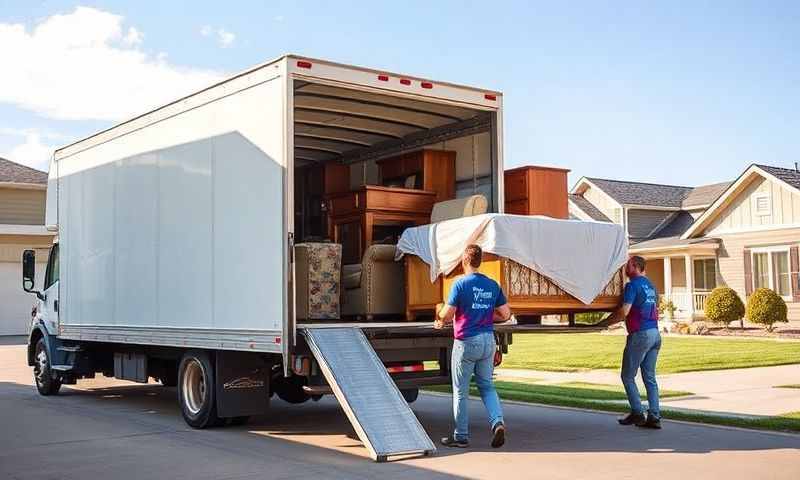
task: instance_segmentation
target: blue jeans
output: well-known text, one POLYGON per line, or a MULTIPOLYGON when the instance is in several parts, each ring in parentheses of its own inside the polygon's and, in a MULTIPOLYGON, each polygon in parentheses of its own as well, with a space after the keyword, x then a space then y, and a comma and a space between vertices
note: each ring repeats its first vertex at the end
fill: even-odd
POLYGON ((637 413, 644 413, 635 379, 637 370, 641 369, 641 375, 647 393, 648 407, 648 412, 656 418, 660 418, 659 395, 655 372, 658 354, 661 346, 661 337, 658 328, 652 328, 646 330, 635 332, 628 335, 622 361, 621 377, 632 412, 637 413))
POLYGON ((455 424, 454 438, 461 440, 467 440, 469 436, 468 429, 469 420, 468 413, 469 386, 471 377, 475 374, 475 382, 488 413, 489 424, 492 428, 503 420, 501 405, 493 383, 492 377, 494 365, 495 342, 493 333, 482 333, 462 340, 454 340, 451 359, 453 395, 453 405, 455 424))

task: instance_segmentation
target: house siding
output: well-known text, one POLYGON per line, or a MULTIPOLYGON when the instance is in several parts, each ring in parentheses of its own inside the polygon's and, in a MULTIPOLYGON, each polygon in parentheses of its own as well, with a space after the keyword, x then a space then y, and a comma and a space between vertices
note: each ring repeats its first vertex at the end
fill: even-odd
POLYGON ((590 202, 604 214, 615 223, 619 224, 623 223, 621 218, 622 210, 616 203, 605 194, 598 190, 590 186, 587 190, 582 193, 583 197, 590 202))
POLYGON ((782 226, 800 226, 800 194, 775 181, 760 177, 748 184, 744 189, 719 215, 704 232, 704 236, 716 236, 743 230, 762 228, 766 227, 771 228, 782 226), (765 193, 770 199, 771 211, 769 215, 756 215, 754 204, 755 196, 765 193))
POLYGON ((663 224, 666 220, 676 213, 673 211, 655 210, 629 209, 627 216, 629 236, 633 239, 643 239, 649 237, 658 226, 663 224))
MULTIPOLYGON (((754 248, 763 246, 784 245, 791 246, 800 244, 800 227, 790 229, 767 231, 750 232, 737 234, 719 235, 721 243, 718 253, 718 279, 728 286, 735 289, 744 302, 746 298, 745 289, 744 248, 754 248)), ((787 302, 789 321, 800 321, 800 302, 787 302)))
POLYGON ((43 190, 0 188, 0 224, 27 225, 44 225, 45 201, 46 192, 43 190))

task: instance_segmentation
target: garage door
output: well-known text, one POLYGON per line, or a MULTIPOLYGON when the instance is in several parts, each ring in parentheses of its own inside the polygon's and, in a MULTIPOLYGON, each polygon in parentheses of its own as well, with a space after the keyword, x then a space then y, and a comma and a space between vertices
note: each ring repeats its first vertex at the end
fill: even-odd
MULTIPOLYGON (((7 335, 21 335, 26 334, 30 317, 31 308, 36 302, 36 297, 23 291, 21 283, 22 270, 20 261, 15 262, 0 262, 0 336, 7 335)), ((36 284, 37 288, 41 288, 46 267, 46 263, 37 263, 37 272, 36 284)), ((37 250, 37 261, 43 256, 37 250)))

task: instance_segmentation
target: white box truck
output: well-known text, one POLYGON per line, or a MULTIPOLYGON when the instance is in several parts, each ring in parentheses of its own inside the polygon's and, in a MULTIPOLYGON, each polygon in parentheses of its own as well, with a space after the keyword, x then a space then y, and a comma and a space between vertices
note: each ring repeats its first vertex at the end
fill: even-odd
MULTIPOLYGON (((40 298, 32 319, 28 356, 40 394, 55 395, 61 386, 100 374, 144 383, 152 378, 176 389, 186 423, 197 428, 245 422, 249 416, 268 413, 268 399, 274 394, 289 402, 303 402, 333 392, 375 460, 397 454, 434 452, 435 448, 405 402, 415 400, 420 385, 449 383, 448 356, 451 332, 434 330, 429 323, 408 322, 401 318, 365 323, 330 320, 322 323, 299 323, 294 315, 293 244, 303 226, 296 224, 298 206, 304 202, 294 188, 307 166, 333 161, 350 166, 352 185, 368 183, 378 159, 424 146, 444 144, 459 151, 456 167, 456 193, 481 191, 488 199, 490 211, 503 211, 502 95, 498 92, 288 55, 240 73, 215 85, 57 150, 50 166, 45 223, 58 235, 49 257, 43 288, 34 290, 34 251, 23 254, 23 287, 40 298), (434 371, 415 368, 432 359, 441 365, 434 371)), ((507 348, 514 326, 497 332, 503 349, 507 348)))

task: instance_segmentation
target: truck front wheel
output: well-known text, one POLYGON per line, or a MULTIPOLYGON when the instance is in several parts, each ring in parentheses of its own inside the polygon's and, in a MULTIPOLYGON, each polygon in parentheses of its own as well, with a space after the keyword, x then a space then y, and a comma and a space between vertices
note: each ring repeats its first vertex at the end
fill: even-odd
POLYGON ((214 374, 212 361, 208 353, 200 351, 188 351, 183 357, 180 363, 178 374, 178 395, 183 416, 187 424, 194 428, 202 429, 219 425, 221 421, 217 415, 214 374))
POLYGON ((49 357, 44 339, 40 338, 37 343, 35 348, 34 369, 34 376, 37 389, 41 395, 47 396, 57 394, 61 386, 61 381, 53 376, 51 366, 51 362, 49 357))

